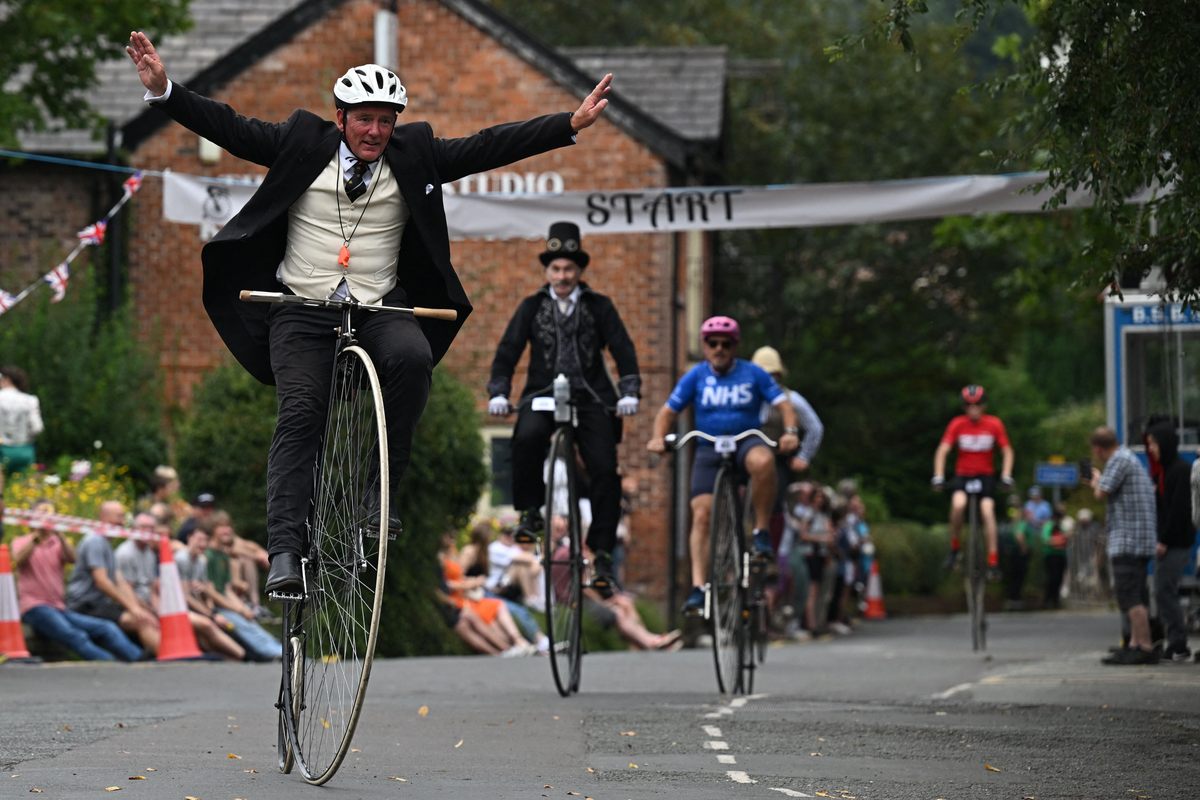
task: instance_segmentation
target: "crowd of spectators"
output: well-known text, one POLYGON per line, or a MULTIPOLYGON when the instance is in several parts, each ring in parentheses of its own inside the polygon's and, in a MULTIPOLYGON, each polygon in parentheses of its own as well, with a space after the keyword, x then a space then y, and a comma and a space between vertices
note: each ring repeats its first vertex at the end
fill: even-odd
POLYGON ((835 487, 807 481, 793 482, 786 489, 781 526, 773 526, 779 533, 775 547, 778 578, 767 594, 777 635, 796 641, 805 641, 824 634, 846 635, 852 632, 852 621, 865 602, 865 589, 873 553, 865 505, 853 480, 846 479, 835 487))
POLYGON ((27 533, 13 540, 13 562, 21 619, 39 643, 86 660, 133 661, 155 657, 160 647, 160 544, 167 541, 179 573, 190 623, 202 652, 214 659, 272 661, 281 658, 282 644, 259 623, 274 619, 260 601, 257 576, 267 557, 260 546, 237 535, 229 515, 217 509, 213 495, 202 492, 191 505, 178 498, 179 480, 172 467, 158 467, 152 482, 152 491, 138 503, 139 510, 133 517, 120 500, 104 500, 97 509, 99 525, 74 544, 56 528, 54 503, 46 499, 34 502, 27 533), (131 532, 114 548, 115 531, 131 532))

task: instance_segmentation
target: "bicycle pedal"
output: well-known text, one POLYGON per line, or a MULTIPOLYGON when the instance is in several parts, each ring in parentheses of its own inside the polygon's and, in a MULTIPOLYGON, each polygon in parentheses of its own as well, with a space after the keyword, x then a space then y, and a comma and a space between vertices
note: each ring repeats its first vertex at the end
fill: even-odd
POLYGON ((305 599, 305 595, 301 593, 285 592, 273 591, 268 593, 268 597, 270 600, 286 602, 300 602, 305 599))
MULTIPOLYGON (((378 539, 379 535, 378 531, 374 529, 369 530, 364 532, 365 538, 372 539, 378 539)), ((388 541, 395 541, 397 538, 397 534, 389 531, 387 537, 388 541)))

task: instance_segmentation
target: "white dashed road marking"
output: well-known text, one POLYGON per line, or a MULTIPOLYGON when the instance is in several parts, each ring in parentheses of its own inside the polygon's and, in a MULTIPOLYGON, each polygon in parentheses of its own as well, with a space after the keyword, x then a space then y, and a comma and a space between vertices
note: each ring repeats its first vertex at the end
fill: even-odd
POLYGON ((958 693, 969 690, 973 684, 971 683, 963 683, 952 687, 942 692, 936 693, 932 695, 932 699, 937 699, 942 700, 947 699, 958 693))
POLYGON ((785 788, 773 787, 769 790, 779 792, 789 797, 808 798, 814 796, 798 791, 785 788))
POLYGON ((718 754, 716 757, 719 763, 728 765, 737 764, 735 756, 728 754, 718 754))
POLYGON ((702 727, 707 736, 709 736, 714 739, 722 738, 722 733, 719 727, 708 725, 702 727))
POLYGON ((708 740, 703 743, 704 749, 715 750, 728 750, 729 747, 727 742, 720 740, 708 740))
POLYGON ((750 777, 747 773, 743 771, 727 771, 727 775, 735 782, 743 784, 753 784, 758 782, 750 777))

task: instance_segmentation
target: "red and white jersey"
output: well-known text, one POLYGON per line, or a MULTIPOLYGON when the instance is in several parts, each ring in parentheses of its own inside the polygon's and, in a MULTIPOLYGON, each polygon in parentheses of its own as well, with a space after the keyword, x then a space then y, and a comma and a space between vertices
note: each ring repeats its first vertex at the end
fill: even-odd
POLYGON ((952 419, 941 439, 942 443, 957 447, 958 453, 954 474, 974 476, 995 474, 993 453, 995 449, 1009 447, 1009 440, 1004 425, 998 417, 984 414, 976 423, 967 415, 963 414, 952 419))

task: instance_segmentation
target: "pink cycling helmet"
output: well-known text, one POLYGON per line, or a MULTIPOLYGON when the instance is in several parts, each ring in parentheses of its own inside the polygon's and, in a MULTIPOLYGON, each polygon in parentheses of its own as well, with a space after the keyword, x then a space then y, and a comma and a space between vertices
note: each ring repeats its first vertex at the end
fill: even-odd
POLYGON ((986 401, 986 395, 983 385, 971 384, 964 387, 961 391, 962 402, 966 405, 983 405, 986 401))
POLYGON ((729 336, 735 342, 740 341, 740 328, 737 321, 727 316, 713 316, 704 321, 700 328, 700 336, 702 338, 715 334, 721 334, 729 336))

